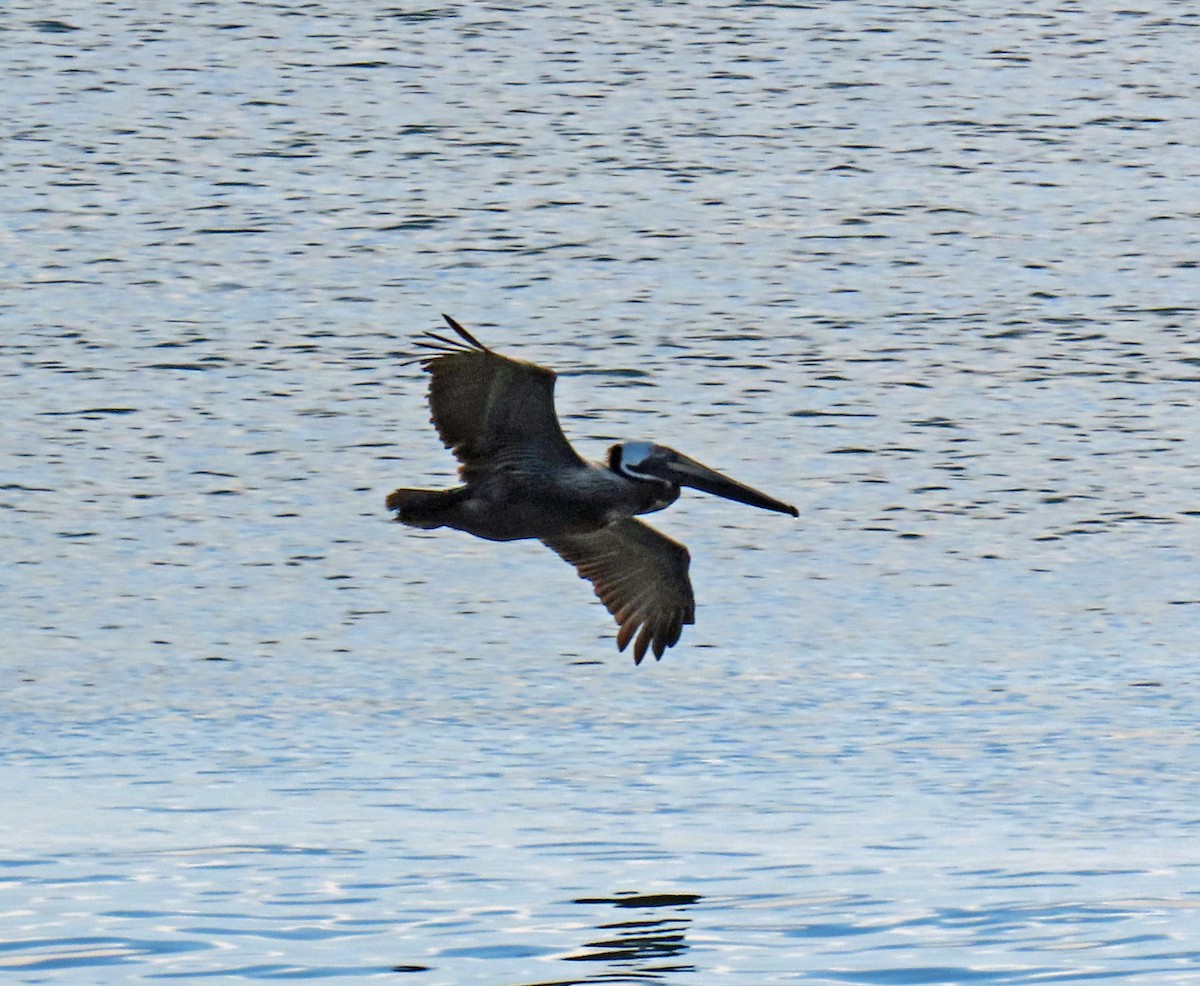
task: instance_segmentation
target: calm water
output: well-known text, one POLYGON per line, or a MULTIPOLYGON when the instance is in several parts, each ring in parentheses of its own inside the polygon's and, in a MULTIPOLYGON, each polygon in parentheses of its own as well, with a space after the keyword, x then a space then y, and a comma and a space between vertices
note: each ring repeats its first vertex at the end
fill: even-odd
POLYGON ((966 3, 448 5, 8 3, 3 16, 0 443, 0 967, 14 983, 385 978, 423 984, 678 983, 1200 983, 1200 454, 1199 15, 1187 4, 966 3), (388 523, 381 500, 393 485, 441 485, 454 470, 427 421, 422 374, 399 359, 447 310, 500 350, 557 366, 564 427, 587 455, 620 438, 656 438, 799 505, 802 522, 695 495, 654 520, 693 549, 699 621, 664 661, 635 669, 586 585, 541 547, 414 532, 388 523))

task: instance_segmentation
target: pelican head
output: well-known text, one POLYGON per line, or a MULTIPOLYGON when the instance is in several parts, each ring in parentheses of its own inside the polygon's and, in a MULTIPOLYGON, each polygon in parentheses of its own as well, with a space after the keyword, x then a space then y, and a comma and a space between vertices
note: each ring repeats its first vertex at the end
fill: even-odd
POLYGON ((675 488, 684 486, 749 505, 798 517, 797 509, 720 473, 670 448, 644 441, 633 441, 612 446, 609 452, 609 465, 612 470, 629 479, 654 482, 665 482, 675 488))

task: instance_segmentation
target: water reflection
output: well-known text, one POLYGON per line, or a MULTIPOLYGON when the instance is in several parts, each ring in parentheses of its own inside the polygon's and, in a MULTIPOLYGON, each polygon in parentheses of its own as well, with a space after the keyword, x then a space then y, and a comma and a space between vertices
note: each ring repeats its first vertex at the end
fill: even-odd
POLYGON ((602 937, 584 944, 580 953, 563 956, 563 961, 602 964, 604 968, 579 977, 532 984, 528 986, 572 986, 576 984, 649 982, 661 980, 670 974, 695 972, 694 965, 675 961, 687 951, 686 931, 691 922, 684 912, 702 898, 698 894, 647 894, 625 893, 613 897, 579 898, 574 903, 588 905, 608 905, 641 913, 631 919, 599 924, 595 927, 603 933, 602 937))

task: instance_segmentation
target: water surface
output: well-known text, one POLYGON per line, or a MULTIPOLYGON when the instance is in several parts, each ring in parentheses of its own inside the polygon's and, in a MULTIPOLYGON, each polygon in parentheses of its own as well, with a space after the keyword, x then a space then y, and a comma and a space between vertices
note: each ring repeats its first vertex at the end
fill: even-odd
POLYGON ((21 983, 386 978, 424 984, 1193 982, 1200 977, 1197 718, 1198 370, 1196 15, 1184 6, 764 4, 470 6, 104 5, 6 7, 0 385, 0 517, 2 966, 21 983), (401 359, 447 310, 497 349, 557 367, 563 426, 588 456, 625 437, 661 440, 799 505, 801 522, 692 494, 652 522, 691 547, 699 619, 666 659, 634 669, 585 583, 536 544, 497 545, 389 525, 381 501, 392 486, 449 483, 454 465, 428 425, 421 371, 401 359))

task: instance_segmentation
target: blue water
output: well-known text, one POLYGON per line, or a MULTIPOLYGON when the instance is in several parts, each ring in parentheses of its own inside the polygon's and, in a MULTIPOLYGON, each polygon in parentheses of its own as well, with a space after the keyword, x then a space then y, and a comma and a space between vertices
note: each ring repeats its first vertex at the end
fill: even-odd
POLYGON ((489 6, 8 4, 5 9, 0 256, 0 674, 0 970, 15 983, 386 979, 422 984, 672 983, 1200 983, 1200 636, 1198 103, 1197 16, 1189 7, 972 2, 911 7, 863 3, 489 6), (698 621, 663 661, 635 668, 587 586, 542 547, 407 530, 388 522, 382 498, 394 486, 450 483, 455 465, 429 426, 422 373, 402 359, 447 310, 498 350, 557 367, 563 427, 587 456, 622 438, 660 440, 799 506, 800 522, 691 493, 652 523, 691 548, 698 621))

